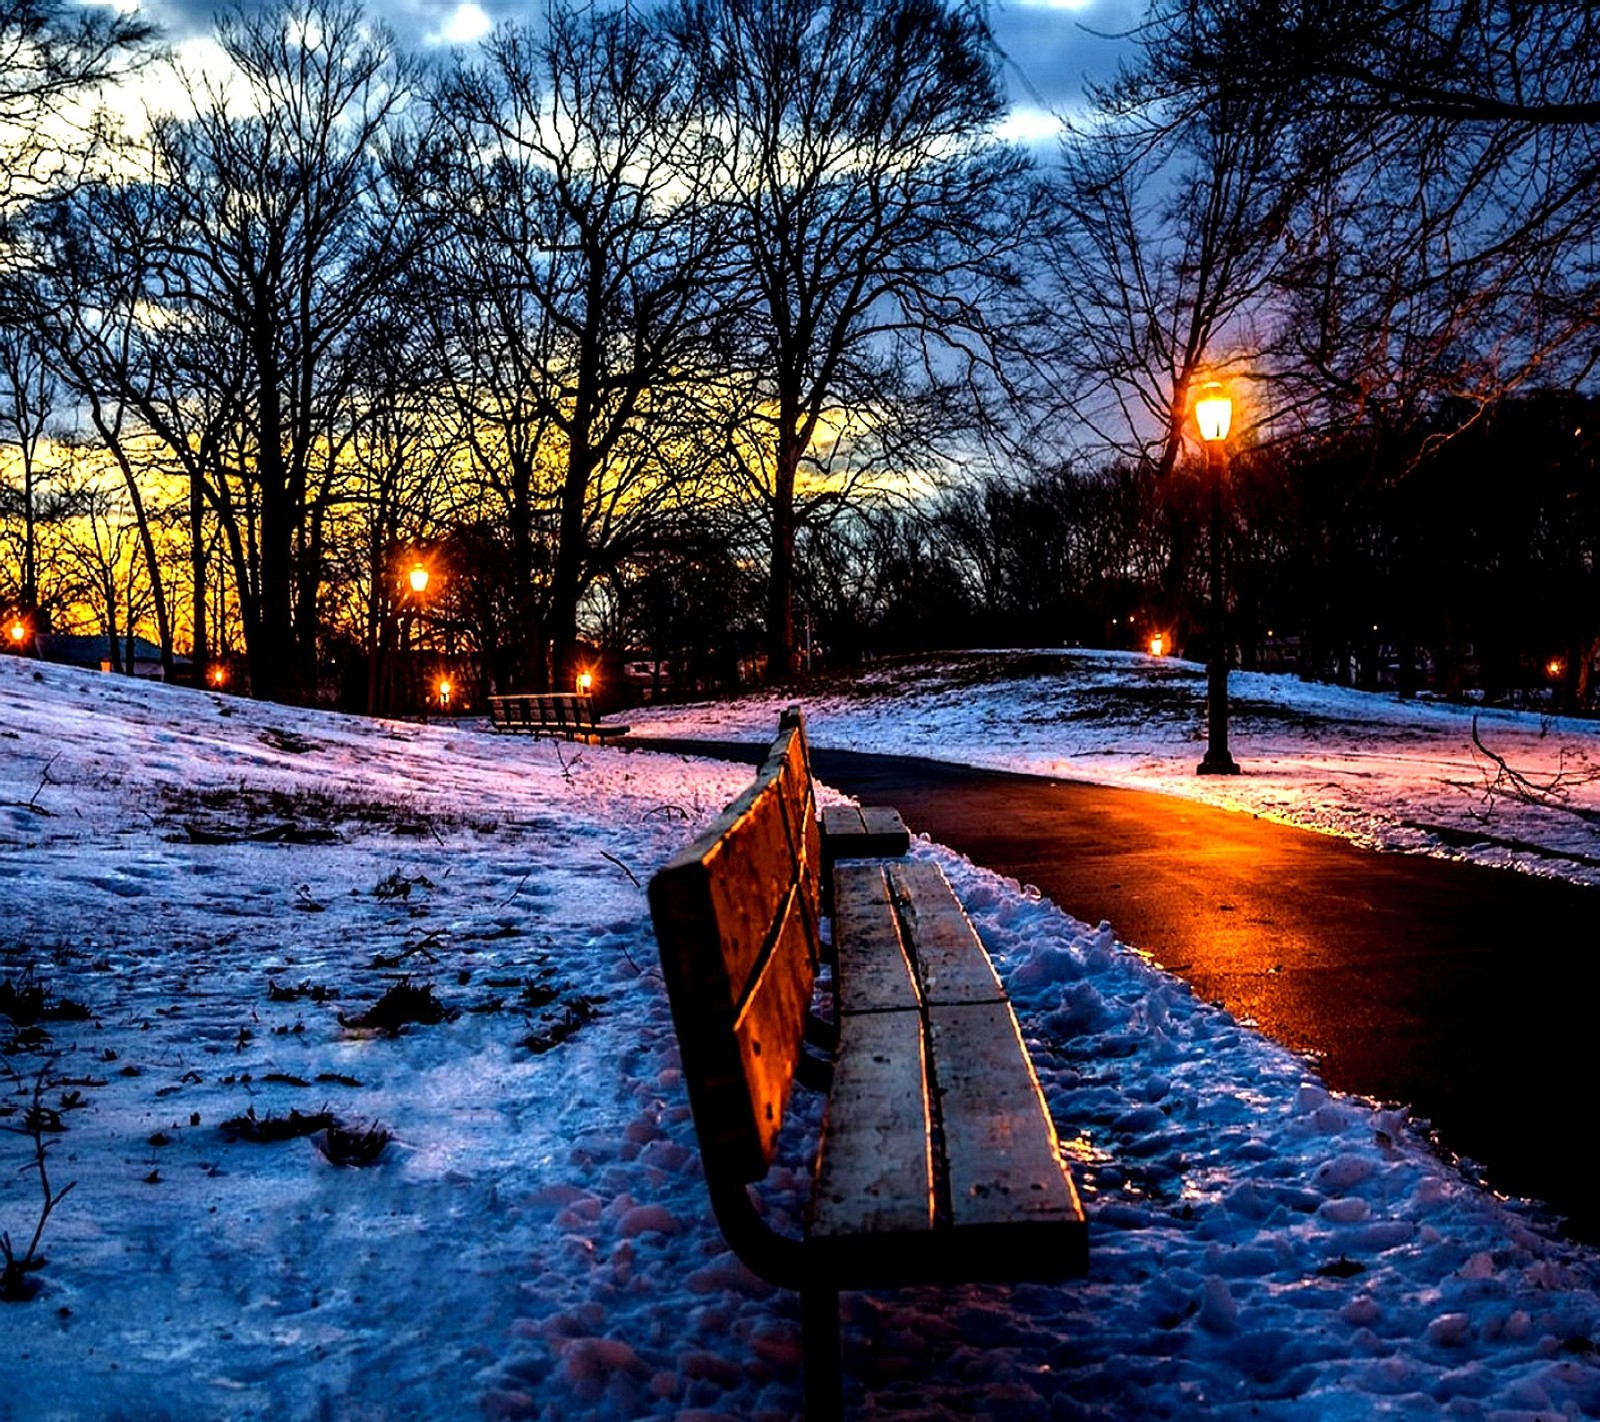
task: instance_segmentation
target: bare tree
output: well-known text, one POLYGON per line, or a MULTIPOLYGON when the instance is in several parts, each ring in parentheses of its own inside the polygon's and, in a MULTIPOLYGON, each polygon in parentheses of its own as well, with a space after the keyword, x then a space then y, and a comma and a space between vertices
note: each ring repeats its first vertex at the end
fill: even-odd
POLYGON ((457 71, 438 102, 456 142, 439 196, 452 240, 437 249, 442 288, 452 294, 441 323, 478 468, 509 518, 529 672, 563 686, 573 677, 580 603, 640 541, 678 489, 691 446, 681 436, 701 382, 711 306, 711 276, 724 241, 706 179, 684 141, 695 96, 658 28, 627 9, 608 12, 554 4, 539 31, 503 29, 488 42, 482 66, 457 71), (548 550, 543 578, 534 579, 541 546, 548 550))
POLYGON ((999 330, 990 303, 1019 280, 1013 261, 1031 218, 1016 202, 1026 160, 990 135, 1006 106, 994 48, 981 6, 929 0, 683 0, 674 23, 678 42, 702 79, 704 152, 717 190, 735 209, 744 248, 743 338, 728 385, 741 394, 726 450, 761 500, 769 528, 768 675, 780 678, 795 669, 796 532, 807 510, 806 473, 872 445, 868 438, 839 439, 842 432, 897 430, 928 449, 945 429, 917 425, 935 410, 953 411, 995 374, 999 330), (940 399, 919 406, 908 395, 935 387, 940 399))
POLYGON ((1064 411, 1082 439, 1085 433, 1121 458, 1148 463, 1164 478, 1178 462, 1192 388, 1197 380, 1234 370, 1259 373, 1263 343, 1270 328, 1282 259, 1278 243, 1297 192, 1297 176, 1281 152, 1269 108, 1255 102, 1169 128, 1159 113, 1129 109, 1103 93, 1098 117, 1067 129, 1053 191, 1058 209, 1044 263, 1050 279, 1040 288, 1057 321, 1051 382, 1057 395, 1040 403, 1064 411))
POLYGON ((1591 247, 1600 200, 1600 16, 1589 5, 1527 4, 1517 0, 1392 0, 1378 7, 1345 1, 1288 7, 1263 0, 1157 0, 1144 20, 1142 56, 1123 88, 1183 123, 1218 105, 1266 102, 1276 114, 1276 140, 1321 178, 1284 228, 1291 310, 1279 362, 1301 405, 1408 430, 1446 399, 1464 398, 1479 412, 1520 384, 1579 384, 1600 357, 1592 332, 1600 278, 1591 247))
POLYGON ((77 175, 94 140, 92 102, 97 87, 134 69, 149 57, 154 26, 136 11, 83 6, 60 0, 0 0, 0 225, 14 217, 20 206, 58 185, 65 176, 77 175))
MULTIPOLYGON (((290 0, 259 12, 235 12, 219 22, 218 41, 238 75, 231 85, 212 75, 187 78, 193 118, 162 117, 153 124, 152 224, 159 240, 142 256, 148 292, 146 342, 193 339, 229 358, 212 376, 196 361, 184 372, 216 414, 231 417, 214 431, 218 478, 208 492, 233 546, 242 600, 253 691, 267 698, 301 698, 313 690, 325 517, 348 431, 365 313, 414 253, 415 232, 399 209, 394 182, 405 170, 383 160, 414 78, 414 68, 397 55, 392 37, 344 0, 290 0)), ((163 438, 176 437, 184 422, 169 405, 163 438)))
POLYGON ((0 449, 14 448, 19 482, 14 489, 1 486, 7 505, 16 508, 21 526, 19 602, 24 609, 32 611, 39 604, 39 560, 38 535, 44 486, 47 480, 46 433, 49 422, 57 412, 59 389, 36 341, 22 330, 0 328, 0 449))

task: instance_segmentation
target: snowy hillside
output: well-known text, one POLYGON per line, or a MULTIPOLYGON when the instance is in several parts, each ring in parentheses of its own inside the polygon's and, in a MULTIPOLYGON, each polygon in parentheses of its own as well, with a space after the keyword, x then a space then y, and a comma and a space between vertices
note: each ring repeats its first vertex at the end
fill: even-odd
MULTIPOLYGON (((1078 650, 953 655, 890 663, 804 699, 813 743, 834 749, 926 756, 965 764, 1159 791, 1335 834, 1378 848, 1445 855, 1600 884, 1600 723, 1397 698, 1273 675, 1235 672, 1230 678, 1231 748, 1244 773, 1237 777, 1199 777, 1193 772, 1205 748, 1205 669, 1197 664, 1130 653, 1078 650)), ((630 722, 644 735, 760 738, 788 696, 752 695, 727 703, 657 707, 629 713, 630 722)))
MULTIPOLYGON (((705 1197, 642 888, 651 870, 745 783, 745 767, 496 737, 480 726, 422 727, 289 710, 0 658, 0 1225, 20 1255, 41 1213, 40 1145, 59 1203, 47 1223, 31 1301, 0 1304, 0 1419, 793 1417, 800 1405, 796 1299, 755 1282, 722 1247, 705 1197)), ((1091 1215, 1091 1275, 1063 1286, 926 1290, 846 1298, 845 1364, 852 1417, 1138 1418, 1555 1417, 1600 1415, 1600 1260, 1466 1182, 1431 1155, 1400 1113, 1328 1096, 1309 1069, 1110 939, 1012 884, 922 844, 946 868, 1006 977, 1091 1215)), ((817 739, 846 745, 877 719, 885 748, 930 750, 943 725, 931 700, 818 708, 817 739)), ((765 1191, 779 1221, 804 1209, 803 1138, 765 1191)), ((767 708, 746 713, 754 735, 771 734, 767 708)), ((977 719, 1008 707, 967 693, 977 719)))

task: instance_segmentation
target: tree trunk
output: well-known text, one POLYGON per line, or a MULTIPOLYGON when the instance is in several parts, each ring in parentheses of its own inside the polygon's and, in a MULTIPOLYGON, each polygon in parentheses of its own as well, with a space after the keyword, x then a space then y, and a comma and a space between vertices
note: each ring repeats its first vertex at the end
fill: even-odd
POLYGON ((265 321, 266 329, 257 331, 254 343, 259 405, 255 458, 260 500, 259 569, 259 601, 255 634, 247 650, 254 698, 294 703, 298 697, 294 604, 295 600, 293 543, 298 511, 294 506, 284 454, 284 426, 271 324, 265 321))
POLYGON ((770 683, 791 679, 798 671, 794 608, 795 599, 796 529, 795 494, 797 473, 802 451, 794 419, 785 413, 781 418, 778 441, 771 523, 772 527, 767 614, 767 666, 765 679, 770 683))
POLYGON ((189 522, 192 593, 192 669, 195 685, 202 685, 211 659, 207 619, 207 563, 204 536, 204 486, 198 471, 191 467, 189 479, 189 522))
POLYGON ((558 548, 552 582, 548 631, 552 644, 550 672, 551 689, 562 691, 574 690, 579 669, 577 662, 577 613, 586 571, 587 553, 584 524, 584 506, 595 459, 586 444, 574 436, 561 498, 558 548))

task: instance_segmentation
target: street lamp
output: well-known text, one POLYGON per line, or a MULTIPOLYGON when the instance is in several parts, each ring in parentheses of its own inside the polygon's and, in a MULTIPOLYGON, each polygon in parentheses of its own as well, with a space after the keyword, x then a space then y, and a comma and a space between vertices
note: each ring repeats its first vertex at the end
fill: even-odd
POLYGON ((1210 618, 1207 675, 1207 706, 1208 740, 1206 752, 1196 771, 1202 775, 1239 773, 1240 768, 1228 751, 1228 674, 1224 566, 1224 488, 1227 472, 1226 439, 1231 425, 1232 403, 1225 386, 1213 381, 1200 388, 1193 410, 1206 451, 1207 474, 1210 484, 1210 618))
POLYGON ((592 693, 593 683, 593 672, 585 670, 578 673, 576 679, 576 691, 581 695, 588 695, 592 693))
POLYGON ((431 579, 431 573, 419 554, 414 553, 409 556, 410 565, 400 585, 401 603, 399 610, 399 652, 398 701, 402 714, 417 698, 423 702, 422 712, 425 723, 427 693, 424 675, 416 664, 420 659, 422 632, 420 621, 426 612, 425 598, 431 579))
POLYGON ((15 617, 8 626, 8 636, 14 650, 21 651, 28 635, 27 625, 21 617, 15 617))

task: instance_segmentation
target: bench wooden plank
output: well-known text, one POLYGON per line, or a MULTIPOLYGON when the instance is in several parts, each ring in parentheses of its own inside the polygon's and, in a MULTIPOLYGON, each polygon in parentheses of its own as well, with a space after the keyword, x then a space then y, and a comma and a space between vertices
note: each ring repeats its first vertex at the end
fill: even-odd
POLYGON ((496 729, 560 735, 569 740, 584 738, 602 740, 627 734, 630 728, 625 724, 602 722, 596 714, 591 696, 580 693, 516 693, 489 697, 490 719, 496 729))
POLYGON ((837 949, 838 999, 841 1014, 920 1008, 921 1000, 902 942, 897 917, 880 863, 858 862, 836 865, 834 871, 834 941, 837 949))
POLYGON ((823 1128, 813 1193, 811 1235, 818 1241, 896 1232, 927 1232, 933 1228, 935 1213, 921 1014, 914 1009, 856 1014, 845 1019, 823 1128))
POLYGON ((887 865, 890 882, 908 934, 914 944, 913 953, 922 993, 930 1004, 974 1003, 1005 1000, 1005 993, 978 936, 937 864, 912 861, 887 865))
POLYGON ((744 1179, 759 1179, 771 1157, 799 1056, 815 973, 818 912, 815 829, 791 818, 809 815, 810 784, 800 737, 790 732, 753 786, 729 805, 713 825, 652 878, 649 892, 675 1023, 708 1173, 729 1167, 744 1179))
MULTIPOLYGON (((833 865, 838 1018, 831 1074, 807 1072, 807 1084, 828 1091, 806 1236, 775 1230, 746 1187, 767 1173, 792 1082, 799 1066, 819 951, 819 868, 838 846, 819 830, 801 718, 790 712, 754 785, 650 881, 651 908, 713 1208, 730 1247, 763 1279, 800 1291, 809 1416, 838 1418, 838 1289, 1066 1277, 1087 1267, 1085 1221, 1011 1007, 976 933, 937 865, 862 857, 833 865)), ((895 821, 855 808, 829 823, 863 831, 893 829, 895 821)))
MULTIPOLYGON (((948 1166, 952 1223, 957 1231, 965 1227, 1018 1226, 1051 1221, 1063 1225, 1069 1236, 1083 1230, 1084 1211, 1060 1162, 1057 1137, 1009 1002, 936 1006, 929 1011, 930 1045, 948 1166)), ((1035 1246, 1031 1232, 1018 1235, 1022 1263, 1035 1246)), ((1051 1261, 1037 1260, 1040 1267, 1051 1268, 1051 1261)))
POLYGON ((862 836, 867 833, 865 822, 860 807, 853 804, 838 804, 825 807, 822 812, 824 835, 834 839, 845 839, 862 836))
POLYGON ((885 806, 863 806, 861 811, 866 833, 881 842, 891 842, 900 845, 895 853, 904 855, 910 848, 910 833, 898 810, 885 806))
POLYGON ((910 840, 909 832, 897 811, 888 807, 864 807, 840 804, 826 807, 822 812, 824 841, 829 864, 842 859, 898 857, 908 852, 910 840))

